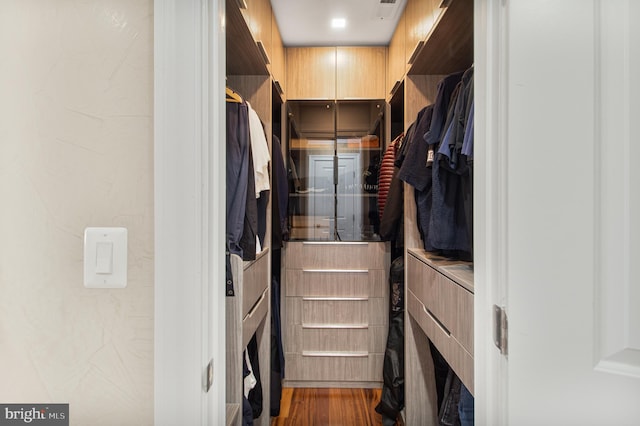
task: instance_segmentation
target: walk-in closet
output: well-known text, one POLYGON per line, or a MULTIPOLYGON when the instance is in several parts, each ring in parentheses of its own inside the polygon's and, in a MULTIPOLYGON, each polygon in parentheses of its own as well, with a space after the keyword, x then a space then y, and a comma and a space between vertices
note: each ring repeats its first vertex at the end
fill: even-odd
MULTIPOLYGON (((257 206, 256 228, 249 238, 232 235, 243 226, 227 223, 229 262, 227 309, 227 424, 269 424, 271 417, 286 425, 299 389, 327 389, 370 389, 378 400, 367 408, 380 424, 426 425, 459 420, 458 406, 463 400, 473 423, 473 208, 472 204, 473 146, 473 4, 472 0, 430 1, 409 0, 397 10, 397 25, 388 43, 373 45, 285 45, 279 33, 278 18, 269 0, 226 1, 227 168, 227 221, 238 215, 229 208, 257 206), (270 153, 268 188, 235 202, 239 135, 238 108, 254 110, 263 128, 245 125, 249 133, 262 131, 270 153), (244 255, 236 253, 234 237, 245 239, 244 255)), ((244 230, 253 228, 246 212, 244 230)))

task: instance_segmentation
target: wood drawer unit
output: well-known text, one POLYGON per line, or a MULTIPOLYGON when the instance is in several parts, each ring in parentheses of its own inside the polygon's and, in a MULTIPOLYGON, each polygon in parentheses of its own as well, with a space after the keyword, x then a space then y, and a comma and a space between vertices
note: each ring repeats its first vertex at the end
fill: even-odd
POLYGON ((283 326, 284 330, 284 345, 287 369, 286 376, 289 386, 310 386, 337 385, 356 382, 373 384, 382 382, 382 362, 386 345, 386 337, 388 325, 388 254, 384 243, 328 243, 288 242, 286 250, 284 280, 283 326))
MULTIPOLYGON (((410 251, 408 256, 407 267, 407 313, 418 323, 420 327, 442 354, 469 390, 473 393, 473 293, 445 274, 451 272, 447 268, 462 267, 451 260, 435 260, 410 251)), ((468 268, 467 264, 461 266, 468 268)))

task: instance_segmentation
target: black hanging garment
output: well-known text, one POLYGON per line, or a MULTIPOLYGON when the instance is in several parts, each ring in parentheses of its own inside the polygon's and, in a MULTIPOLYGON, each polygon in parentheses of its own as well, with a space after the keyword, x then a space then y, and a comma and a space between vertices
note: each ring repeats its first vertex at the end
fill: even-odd
POLYGON ((261 416, 263 408, 263 397, 260 370, 258 350, 256 335, 254 334, 249 342, 246 350, 250 361, 252 370, 256 380, 256 384, 248 393, 248 399, 252 408, 253 420, 261 416))
POLYGON ((389 281, 390 291, 389 327, 383 367, 383 385, 381 399, 375 409, 383 418, 383 425, 395 425, 397 417, 404 406, 404 281, 404 264, 403 257, 398 257, 391 264, 389 281))

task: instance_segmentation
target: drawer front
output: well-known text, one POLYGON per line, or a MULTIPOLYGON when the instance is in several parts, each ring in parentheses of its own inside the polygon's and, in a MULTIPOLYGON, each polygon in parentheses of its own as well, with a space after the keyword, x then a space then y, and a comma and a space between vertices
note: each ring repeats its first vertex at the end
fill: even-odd
POLYGON ((309 352, 287 354, 287 366, 286 379, 293 381, 338 381, 343 382, 382 381, 383 360, 384 354, 347 353, 315 352, 309 352))
POLYGON ((439 273, 433 268, 412 256, 408 256, 408 282, 407 287, 429 312, 433 316, 451 333, 458 339, 469 353, 473 354, 473 294, 447 277, 439 273))
POLYGON ((379 242, 288 242, 286 246, 285 265, 287 269, 379 269, 385 270, 385 260, 386 244, 379 242))
POLYGON ((317 298, 311 297, 301 298, 286 297, 285 302, 287 324, 301 324, 307 326, 315 326, 322 325, 326 326, 381 325, 387 325, 388 308, 386 299, 380 298, 368 299, 364 298, 348 300, 338 300, 330 298, 317 298))
POLYGON ((371 353, 384 353, 386 349, 386 344, 388 329, 388 325, 366 325, 344 326, 316 325, 307 325, 288 323, 283 325, 285 335, 284 344, 285 352, 320 351, 367 351, 371 353))
POLYGON ((472 393, 474 392, 473 357, 453 335, 430 313, 413 292, 409 290, 407 293, 407 310, 409 317, 413 319, 434 344, 445 358, 461 380, 472 393))
POLYGON ((286 271, 286 283, 285 296, 316 296, 357 297, 383 297, 386 277, 384 270, 370 270, 362 269, 358 270, 352 269, 348 270, 326 269, 298 269, 286 271))
POLYGON ((254 307, 243 319, 242 326, 242 346, 243 348, 247 346, 249 341, 260 325, 263 319, 269 321, 266 317, 270 302, 269 291, 267 288, 258 300, 257 304, 254 307))
POLYGON ((301 326, 302 342, 301 352, 309 351, 314 352, 369 352, 369 344, 370 332, 368 328, 351 328, 347 329, 325 328, 312 328, 301 326))
POLYGON ((359 300, 307 300, 302 298, 302 322, 303 326, 321 325, 354 325, 361 324, 365 325, 369 323, 369 304, 367 299, 359 300))
POLYGON ((269 277, 268 270, 269 263, 268 261, 269 257, 264 252, 256 261, 248 263, 244 269, 242 295, 242 317, 245 317, 263 294, 269 283, 268 278, 269 277))

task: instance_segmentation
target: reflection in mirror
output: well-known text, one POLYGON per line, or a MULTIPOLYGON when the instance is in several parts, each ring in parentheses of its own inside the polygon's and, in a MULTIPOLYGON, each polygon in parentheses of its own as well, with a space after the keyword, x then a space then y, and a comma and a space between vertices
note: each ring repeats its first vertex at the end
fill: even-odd
POLYGON ((289 209, 290 240, 369 241, 378 241, 379 216, 377 210, 378 173, 383 147, 383 121, 384 101, 379 100, 368 101, 288 101, 288 135, 289 209))

